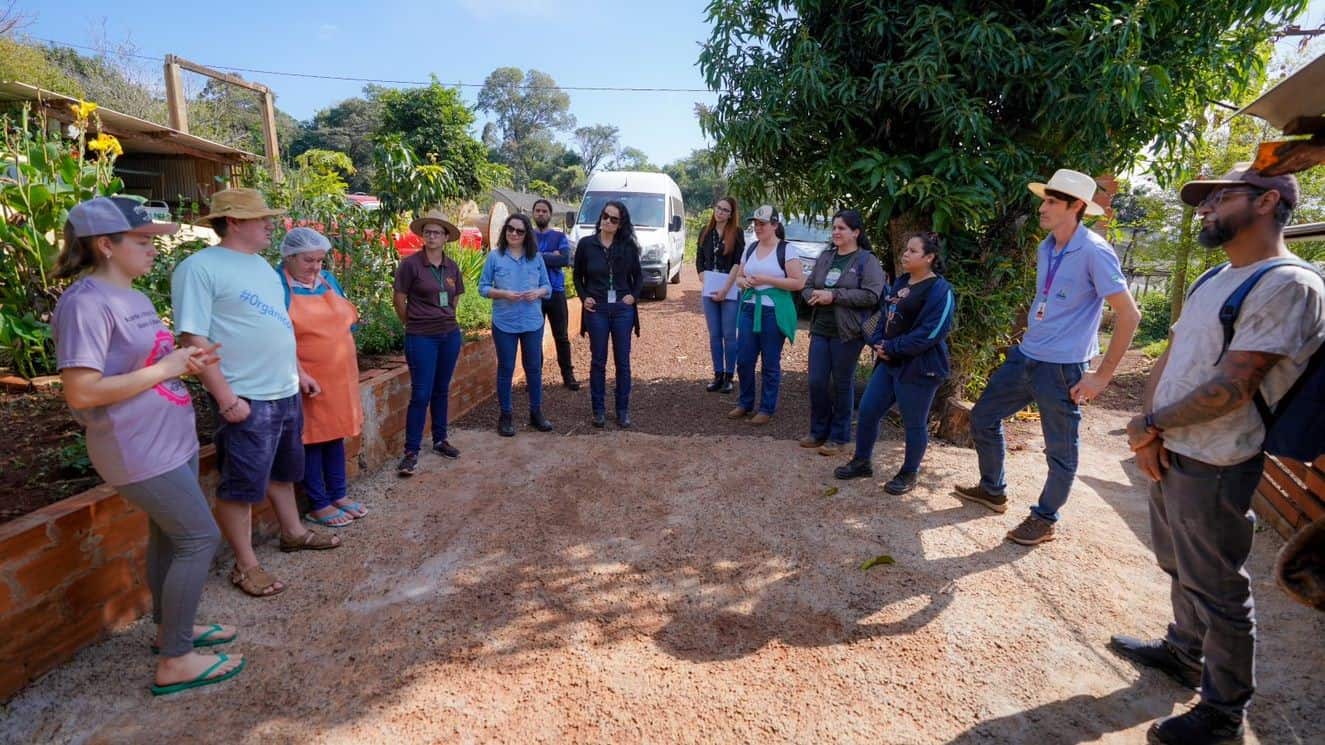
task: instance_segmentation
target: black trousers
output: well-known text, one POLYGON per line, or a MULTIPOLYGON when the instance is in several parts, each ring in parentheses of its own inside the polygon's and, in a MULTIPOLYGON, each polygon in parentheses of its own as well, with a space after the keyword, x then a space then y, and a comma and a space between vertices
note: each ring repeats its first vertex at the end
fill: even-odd
POLYGON ((574 379, 573 366, 571 352, 571 345, 568 335, 568 313, 566 293, 558 290, 542 301, 542 308, 544 316, 549 320, 553 337, 555 342, 557 360, 564 383, 574 379))

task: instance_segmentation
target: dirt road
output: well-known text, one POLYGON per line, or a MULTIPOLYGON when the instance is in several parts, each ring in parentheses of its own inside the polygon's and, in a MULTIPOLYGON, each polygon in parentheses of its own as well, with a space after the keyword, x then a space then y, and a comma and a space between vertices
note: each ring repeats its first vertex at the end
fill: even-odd
MULTIPOLYGON (((940 444, 931 449, 920 488, 903 498, 887 497, 878 486, 901 457, 896 431, 877 450, 877 481, 834 483, 829 459, 801 450, 791 439, 805 426, 803 343, 788 356, 788 397, 774 426, 759 432, 721 417, 729 403, 701 389, 710 367, 693 277, 666 303, 646 305, 637 353, 637 432, 589 429, 587 391, 550 390, 548 410, 561 432, 497 438, 494 409, 474 414, 452 439, 465 454, 455 463, 429 455, 410 482, 383 472, 353 487, 373 514, 344 532, 346 547, 331 553, 285 555, 266 545, 259 556, 291 589, 263 602, 240 596, 217 573, 205 592, 200 620, 239 624, 242 634, 230 650, 250 655, 250 670, 216 689, 155 700, 148 694, 150 625, 143 623, 93 648, 36 683, 0 711, 0 742, 547 742, 1140 743, 1148 721, 1182 708, 1194 698, 1156 674, 1138 672, 1104 649, 1110 633, 1160 634, 1168 618, 1168 585, 1149 552, 1144 486, 1116 434, 1126 415, 1094 407, 1087 414, 1082 468, 1058 540, 1031 551, 1002 541, 1037 492, 1046 467, 1034 441, 1009 456, 1013 508, 1002 517, 955 500, 950 486, 973 479, 975 454, 940 444), (861 571, 863 560, 889 554, 897 563, 861 571)), ((1260 626, 1259 692, 1251 710, 1249 743, 1319 743, 1325 724, 1325 617, 1290 603, 1267 578, 1279 537, 1262 530, 1251 562, 1260 626)))

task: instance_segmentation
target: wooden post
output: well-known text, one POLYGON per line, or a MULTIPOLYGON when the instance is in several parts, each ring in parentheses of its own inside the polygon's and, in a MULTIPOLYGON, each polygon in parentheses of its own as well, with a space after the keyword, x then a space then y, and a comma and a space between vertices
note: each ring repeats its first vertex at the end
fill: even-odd
POLYGON ((169 121, 172 128, 184 133, 188 133, 189 127, 185 97, 180 74, 180 67, 176 62, 174 55, 167 55, 165 59, 164 74, 169 121))
POLYGON ((274 96, 266 86, 249 82, 238 76, 218 71, 173 55, 168 55, 166 59, 166 81, 172 126, 183 131, 188 130, 175 125, 176 107, 169 98, 172 87, 172 72, 175 80, 174 87, 181 122, 187 127, 187 116, 185 111, 183 91, 178 82, 178 72, 180 68, 220 81, 256 92, 261 96, 263 134, 267 160, 272 177, 278 181, 283 179, 280 163, 279 145, 276 133, 274 96))
POLYGON ((274 97, 270 90, 265 90, 261 93, 262 99, 262 121, 265 146, 269 169, 274 180, 278 182, 283 180, 276 129, 274 97))

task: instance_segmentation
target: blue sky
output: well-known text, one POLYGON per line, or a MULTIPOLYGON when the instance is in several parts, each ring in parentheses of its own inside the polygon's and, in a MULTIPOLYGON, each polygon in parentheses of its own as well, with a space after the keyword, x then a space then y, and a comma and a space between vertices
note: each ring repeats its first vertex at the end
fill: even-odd
MULTIPOLYGON (((505 66, 543 70, 561 85, 706 89, 696 63, 700 44, 708 35, 703 0, 592 2, 588 0, 380 0, 376 2, 245 0, 201 3, 189 1, 127 5, 141 10, 108 16, 109 5, 102 0, 18 0, 18 9, 33 20, 23 31, 33 37, 89 46, 101 38, 114 42, 130 40, 141 54, 156 57, 171 53, 205 64, 356 77, 424 81, 434 72, 444 84, 481 83, 494 68, 505 66)), ((571 110, 580 125, 607 123, 620 128, 622 144, 638 147, 660 165, 706 145, 694 114, 695 103, 715 101, 711 93, 638 93, 571 91, 571 110)), ((361 83, 242 73, 245 78, 268 85, 277 93, 279 107, 302 121, 336 101, 359 94, 361 83)), ((159 81, 160 65, 142 60, 144 75, 159 81)), ((462 96, 472 104, 478 89, 465 87, 462 96)))
MULTIPOLYGON (((33 21, 24 31, 32 37, 93 46, 100 39, 131 42, 141 54, 158 58, 169 52, 205 64, 391 80, 424 81, 434 72, 444 84, 479 84, 498 66, 547 71, 561 85, 706 89, 696 63, 700 43, 708 37, 703 0, 621 0, 613 3, 582 0, 382 0, 376 2, 245 0, 200 3, 189 1, 130 5, 141 10, 109 16, 105 0, 18 0, 17 7, 33 21)), ((669 162, 707 145, 693 113, 696 102, 713 103, 711 93, 647 93, 570 91, 572 112, 580 125, 607 123, 620 128, 622 144, 641 148, 657 165, 669 162)), ((243 77, 268 85, 278 94, 278 106, 300 120, 308 119, 319 109, 359 93, 363 83, 298 78, 244 72, 243 77)), ((1325 20, 1325 0, 1313 0, 1301 24, 1312 28, 1325 20)), ((142 61, 144 79, 160 81, 160 64, 142 61)), ((463 87, 463 97, 472 104, 478 88, 463 87)))

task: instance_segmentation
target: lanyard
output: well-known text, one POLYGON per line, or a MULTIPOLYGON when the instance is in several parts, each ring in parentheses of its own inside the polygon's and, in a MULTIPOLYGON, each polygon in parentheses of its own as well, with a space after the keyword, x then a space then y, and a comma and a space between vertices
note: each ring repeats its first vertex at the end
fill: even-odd
POLYGON ((1066 246, 1059 252, 1057 257, 1054 257, 1054 253, 1051 248, 1051 256, 1049 260, 1049 266, 1046 273, 1046 283, 1044 289, 1044 297, 1047 301, 1049 297, 1052 285, 1062 261, 1066 254, 1066 246))
POLYGON ((439 285, 440 291, 445 291, 446 287, 444 279, 445 275, 445 271, 439 272, 435 266, 428 262, 427 266, 439 285))

